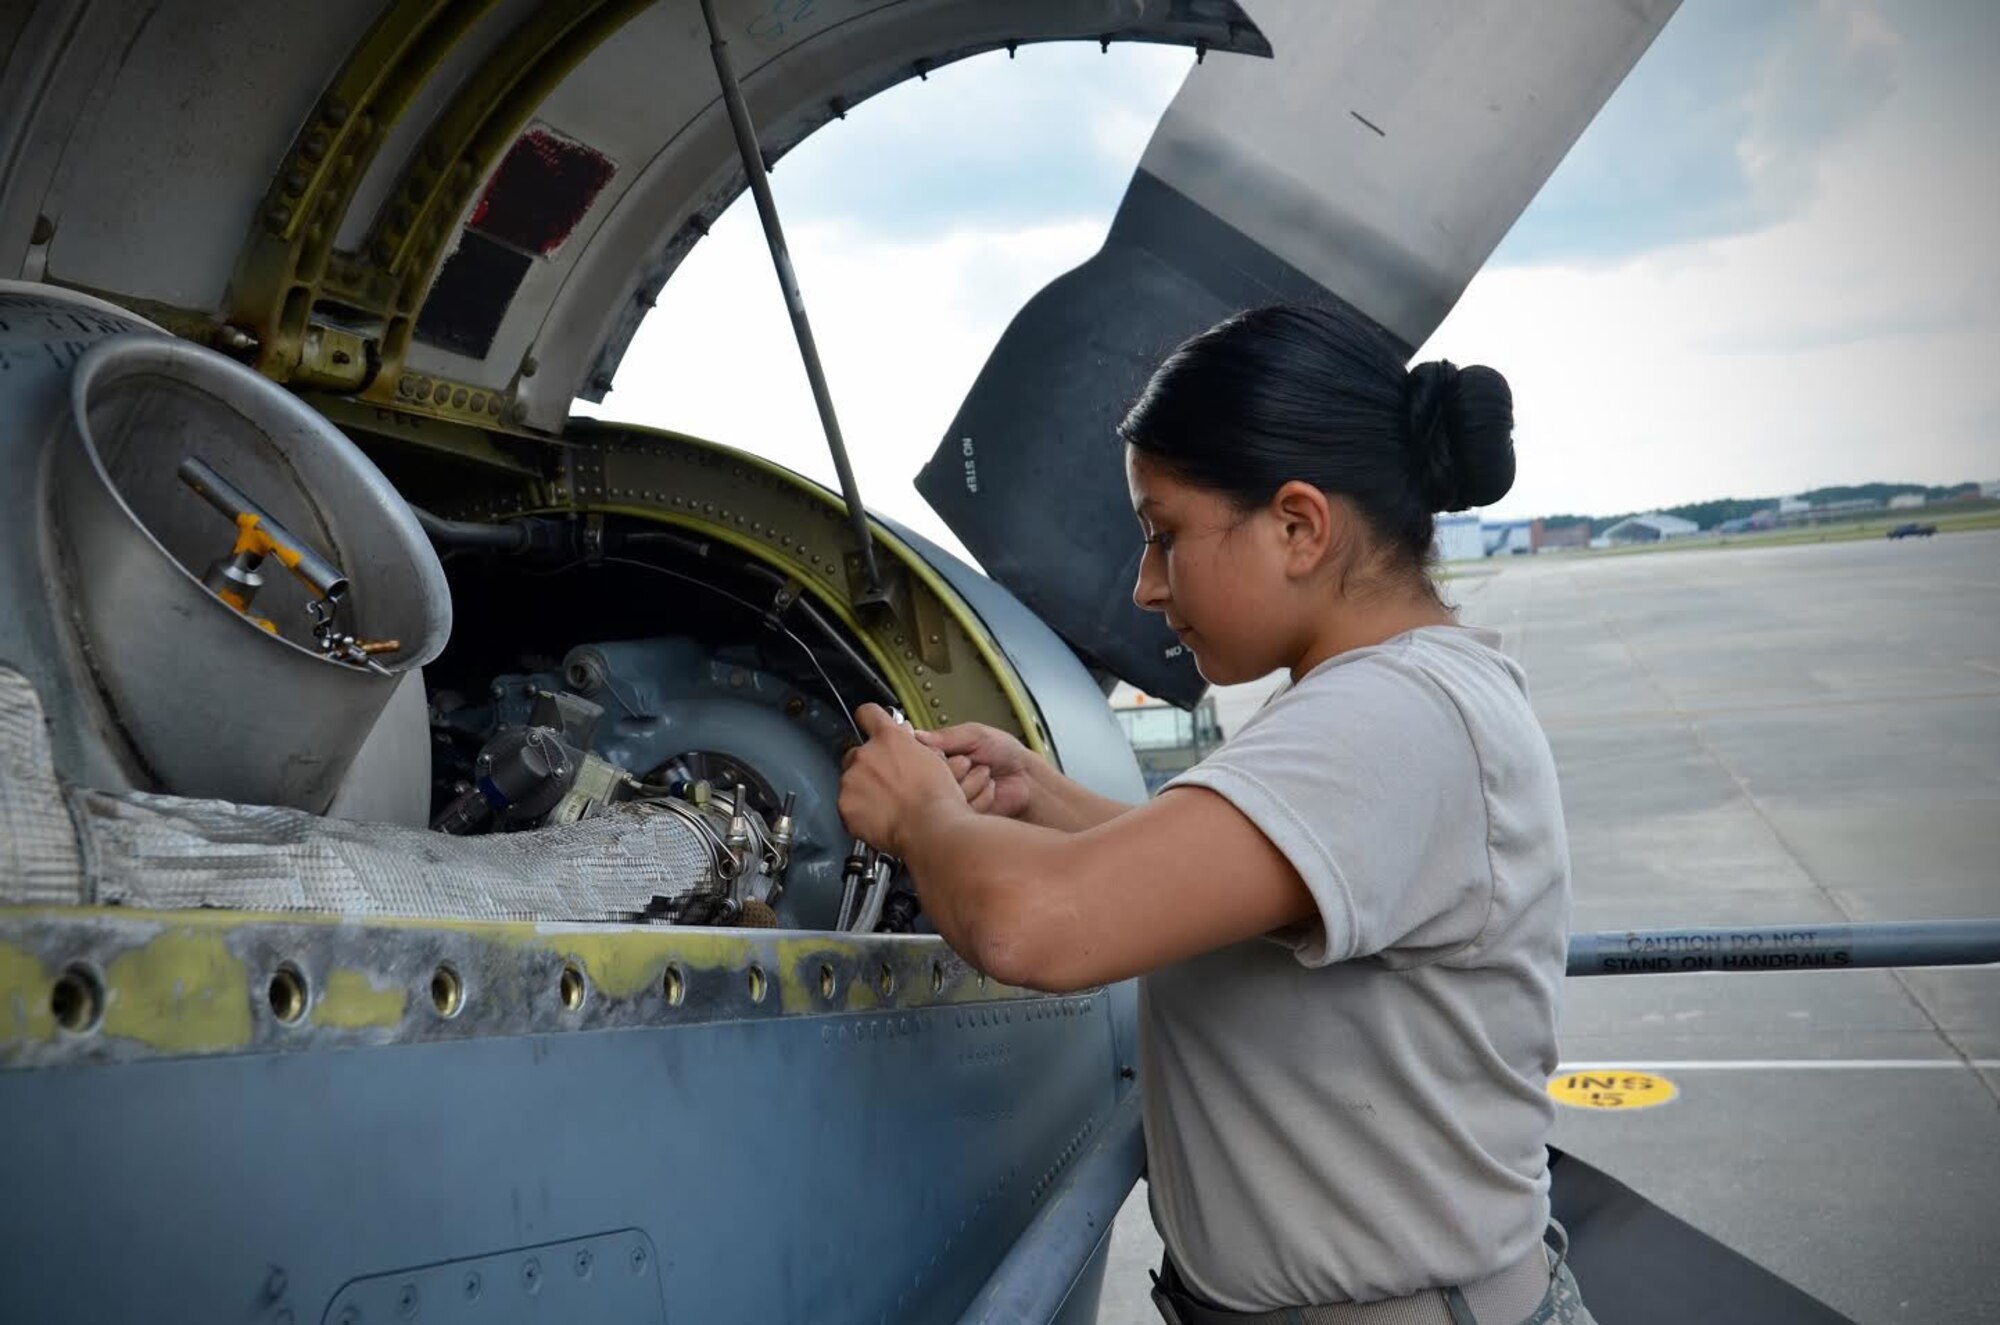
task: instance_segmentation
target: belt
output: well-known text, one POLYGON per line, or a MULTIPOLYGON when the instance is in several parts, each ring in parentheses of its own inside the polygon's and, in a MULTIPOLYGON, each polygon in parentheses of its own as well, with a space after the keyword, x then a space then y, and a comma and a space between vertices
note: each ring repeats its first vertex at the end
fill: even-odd
POLYGON ((1429 1289, 1403 1297, 1363 1303, 1333 1303, 1246 1313, 1210 1306, 1192 1294, 1169 1258, 1165 1258, 1151 1295, 1169 1325, 1516 1325, 1534 1314, 1550 1292, 1556 1270, 1566 1258, 1567 1238, 1559 1223, 1550 1227, 1557 1240, 1557 1255, 1553 1261, 1541 1241, 1514 1262, 1489 1276, 1451 1288, 1429 1289))

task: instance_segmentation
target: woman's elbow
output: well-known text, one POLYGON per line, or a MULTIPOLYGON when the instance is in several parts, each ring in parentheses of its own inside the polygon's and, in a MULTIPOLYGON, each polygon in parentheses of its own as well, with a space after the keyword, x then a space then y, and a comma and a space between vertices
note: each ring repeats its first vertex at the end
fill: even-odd
POLYGON ((1048 993, 1069 993, 1092 987, 1097 983, 1079 968, 1074 943, 1063 941, 1060 927, 1050 924, 1031 907, 1013 906, 994 909, 975 930, 971 952, 966 954, 976 968, 1001 984, 1048 993))

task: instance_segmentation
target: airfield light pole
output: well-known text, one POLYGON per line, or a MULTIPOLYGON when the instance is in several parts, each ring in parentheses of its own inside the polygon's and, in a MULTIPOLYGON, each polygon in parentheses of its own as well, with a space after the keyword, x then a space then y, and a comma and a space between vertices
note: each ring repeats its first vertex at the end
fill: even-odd
POLYGON ((711 52, 744 170, 756 204, 842 490, 859 552, 866 590, 856 601, 864 603, 886 603, 887 595, 881 579, 871 535, 786 244, 754 128, 722 36, 713 0, 701 0, 702 11, 711 39, 711 52))

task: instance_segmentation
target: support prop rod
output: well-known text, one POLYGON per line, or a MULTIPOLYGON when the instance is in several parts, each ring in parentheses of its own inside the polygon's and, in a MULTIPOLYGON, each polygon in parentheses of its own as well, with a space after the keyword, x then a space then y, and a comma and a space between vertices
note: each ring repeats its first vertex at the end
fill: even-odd
POLYGON ((887 595, 881 579, 871 535, 787 247, 753 125, 722 36, 713 0, 701 0, 702 11, 711 39, 711 49, 721 89, 747 179, 754 198, 842 490, 859 552, 866 590, 857 600, 863 603, 887 603, 887 595))
POLYGON ((2000 919, 1957 920, 1862 923, 1812 923, 1775 927, 1624 931, 1572 934, 1569 940, 1567 974, 1574 976, 1649 974, 1718 971, 1749 972, 2000 964, 2000 919))

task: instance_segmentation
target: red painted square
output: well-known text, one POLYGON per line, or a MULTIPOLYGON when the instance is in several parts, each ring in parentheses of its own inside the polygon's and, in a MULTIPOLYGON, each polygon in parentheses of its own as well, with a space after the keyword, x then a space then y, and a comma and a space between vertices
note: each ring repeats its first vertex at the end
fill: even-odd
POLYGON ((468 228, 526 253, 549 258, 561 247, 616 171, 613 161, 591 148, 540 126, 528 129, 509 150, 473 212, 468 228))

